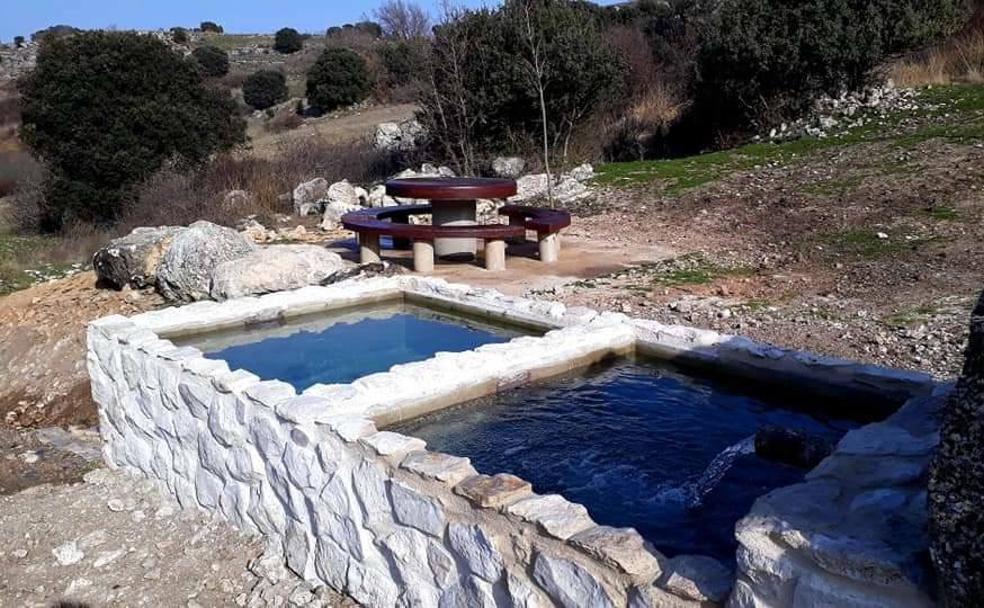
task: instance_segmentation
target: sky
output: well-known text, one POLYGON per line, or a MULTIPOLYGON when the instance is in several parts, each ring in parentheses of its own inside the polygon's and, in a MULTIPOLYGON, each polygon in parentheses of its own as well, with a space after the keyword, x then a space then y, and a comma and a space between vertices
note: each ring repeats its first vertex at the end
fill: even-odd
MULTIPOLYGON (((381 0, 77 0, 0 0, 0 42, 10 42, 16 34, 29 38, 31 33, 55 24, 64 24, 86 29, 114 27, 121 29, 165 29, 175 26, 195 27, 201 22, 207 20, 218 22, 228 33, 270 33, 282 27, 292 27, 303 32, 323 32, 328 26, 354 22, 371 13, 381 0)), ((497 4, 496 0, 457 0, 455 4, 472 7, 497 4)), ((417 0, 418 4, 436 12, 438 0, 417 0)))

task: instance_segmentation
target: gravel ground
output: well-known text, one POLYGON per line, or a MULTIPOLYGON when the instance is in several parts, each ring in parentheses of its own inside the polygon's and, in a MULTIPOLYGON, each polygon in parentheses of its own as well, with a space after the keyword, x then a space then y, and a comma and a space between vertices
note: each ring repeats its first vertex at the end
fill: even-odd
POLYGON ((172 500, 162 496, 150 482, 105 469, 98 469, 85 474, 83 482, 64 485, 40 485, 0 499, 0 606, 21 607, 84 606, 96 608, 149 606, 157 607, 205 608, 225 606, 252 607, 353 607, 358 605, 324 587, 314 588, 283 568, 281 555, 265 551, 263 540, 242 534, 226 523, 194 510, 180 510, 172 500))

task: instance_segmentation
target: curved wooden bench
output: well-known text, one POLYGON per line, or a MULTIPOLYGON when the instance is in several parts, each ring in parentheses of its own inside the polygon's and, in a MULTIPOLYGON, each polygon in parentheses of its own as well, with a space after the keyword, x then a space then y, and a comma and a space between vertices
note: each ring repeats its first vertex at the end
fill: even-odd
POLYGON ((485 240, 485 265, 488 270, 505 270, 505 241, 510 238, 525 235, 525 227, 514 225, 437 226, 427 225, 414 225, 407 223, 411 215, 429 214, 433 210, 430 205, 406 206, 363 209, 346 214, 341 218, 343 227, 358 234, 360 246, 360 259, 361 263, 376 262, 380 260, 379 236, 384 235, 407 239, 413 242, 414 269, 418 272, 431 272, 434 265, 434 251, 433 242, 435 238, 474 238, 485 240))
POLYGON ((538 236, 540 260, 545 263, 552 263, 556 262, 560 249, 560 231, 570 226, 572 218, 568 212, 554 209, 516 205, 506 205, 499 209, 499 214, 508 217, 511 226, 522 226, 522 228, 536 231, 538 236))

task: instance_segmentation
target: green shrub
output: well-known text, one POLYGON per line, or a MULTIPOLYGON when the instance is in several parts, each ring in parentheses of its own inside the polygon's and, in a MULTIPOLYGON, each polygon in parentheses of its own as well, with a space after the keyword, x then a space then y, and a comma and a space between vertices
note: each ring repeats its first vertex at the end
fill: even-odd
POLYGON ((42 214, 42 228, 55 231, 68 221, 110 223, 117 219, 126 204, 133 200, 136 187, 168 161, 184 167, 203 162, 212 154, 244 140, 244 123, 237 117, 235 105, 227 93, 206 86, 199 69, 153 37, 131 33, 93 31, 62 38, 48 38, 39 53, 36 68, 20 82, 23 105, 22 139, 47 166, 50 172, 42 214))
POLYGON ((181 27, 174 27, 170 30, 172 42, 176 44, 187 44, 189 40, 189 37, 186 29, 181 27))
POLYGON ((423 47, 418 43, 410 41, 400 41, 379 45, 377 52, 380 62, 385 73, 384 84, 387 88, 405 86, 416 82, 421 79, 424 74, 426 60, 423 47))
POLYGON ((373 84, 365 62, 359 55, 348 49, 332 48, 324 51, 309 70, 307 76, 306 92, 309 104, 321 112, 331 111, 337 108, 354 104, 363 100, 369 95, 373 84))
POLYGON ((228 54, 223 50, 217 47, 209 45, 196 48, 191 54, 201 68, 204 75, 210 78, 215 78, 225 76, 229 71, 229 61, 228 54))
POLYGON ((214 22, 210 21, 202 21, 199 27, 200 31, 205 32, 218 33, 220 34, 224 32, 223 27, 214 22))
POLYGON ((880 18, 884 52, 894 53, 922 47, 954 32, 967 21, 969 16, 968 3, 964 0, 871 0, 872 4, 880 18))
POLYGON ((846 89, 857 89, 870 82, 876 66, 889 54, 924 44, 953 31, 966 16, 964 0, 875 0, 868 2, 857 0, 723 0, 704 41, 698 60, 700 78, 697 105, 700 120, 720 130, 751 124, 762 126, 801 113, 822 93, 835 95, 846 89))
POLYGON ((854 89, 866 84, 881 55, 880 19, 873 7, 853 0, 725 0, 720 6, 717 19, 704 42, 699 58, 698 108, 702 118, 719 127, 730 128, 753 122, 769 123, 801 112, 821 93, 837 94, 843 89, 854 89))
POLYGON ((284 54, 291 54, 300 51, 303 47, 303 38, 299 32, 292 28, 285 27, 276 32, 273 47, 278 52, 284 54))
POLYGON ((242 88, 245 102, 256 110, 264 110, 286 100, 289 93, 286 83, 286 78, 282 72, 274 70, 260 70, 247 77, 242 88))

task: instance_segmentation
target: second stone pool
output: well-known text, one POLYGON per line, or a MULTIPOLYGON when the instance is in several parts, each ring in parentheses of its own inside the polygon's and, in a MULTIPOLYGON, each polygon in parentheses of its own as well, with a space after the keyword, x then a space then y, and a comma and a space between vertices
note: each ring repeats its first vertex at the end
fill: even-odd
POLYGON ((580 373, 509 391, 399 424, 391 429, 426 440, 428 448, 470 458, 480 473, 509 472, 531 482, 538 494, 559 493, 571 501, 583 504, 597 523, 620 527, 634 527, 665 555, 704 554, 732 563, 735 555, 734 523, 747 513, 755 499, 775 488, 801 482, 804 471, 763 460, 754 454, 754 433, 765 425, 782 426, 833 441, 861 423, 817 414, 816 404, 787 396, 781 398, 749 394, 727 383, 688 375, 668 365, 624 359, 580 373))

